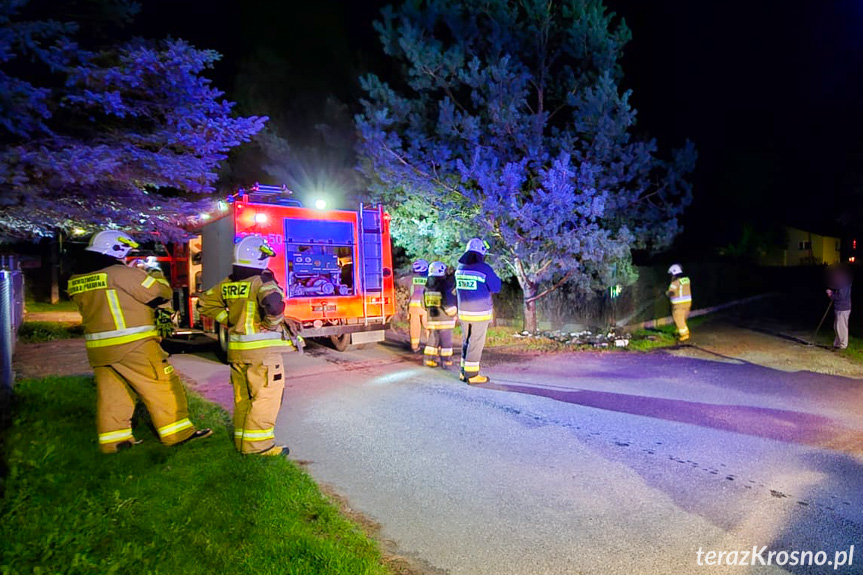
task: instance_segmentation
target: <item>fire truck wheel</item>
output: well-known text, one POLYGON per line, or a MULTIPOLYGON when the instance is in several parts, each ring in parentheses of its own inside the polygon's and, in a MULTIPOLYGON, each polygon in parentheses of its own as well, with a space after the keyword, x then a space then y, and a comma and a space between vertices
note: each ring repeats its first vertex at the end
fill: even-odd
POLYGON ((221 362, 227 363, 227 353, 228 333, 228 329, 226 325, 221 323, 217 325, 218 343, 215 349, 216 355, 221 362))
POLYGON ((331 341, 336 350, 342 352, 347 350, 350 345, 351 339, 351 334, 342 334, 340 335, 333 335, 329 337, 331 341))

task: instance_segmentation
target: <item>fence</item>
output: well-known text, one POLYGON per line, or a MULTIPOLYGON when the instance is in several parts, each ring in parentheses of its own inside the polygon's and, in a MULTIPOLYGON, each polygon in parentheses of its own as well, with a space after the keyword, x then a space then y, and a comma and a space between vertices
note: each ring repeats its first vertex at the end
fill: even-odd
POLYGON ((20 270, 19 264, 15 256, 8 256, 0 255, 0 388, 1 398, 4 408, 10 396, 14 377, 12 369, 12 359, 17 339, 18 330, 23 321, 24 311, 24 277, 20 270))

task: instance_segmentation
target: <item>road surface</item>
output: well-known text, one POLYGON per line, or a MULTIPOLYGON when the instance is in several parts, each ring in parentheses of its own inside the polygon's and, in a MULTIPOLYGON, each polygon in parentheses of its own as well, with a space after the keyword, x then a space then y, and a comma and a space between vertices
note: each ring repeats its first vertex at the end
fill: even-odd
MULTIPOLYGON (((488 362, 492 383, 472 388, 458 381, 456 373, 420 366, 421 358, 391 346, 341 353, 311 345, 308 354, 285 356, 290 376, 276 433, 318 482, 330 486, 357 510, 381 524, 381 536, 430 572, 457 575, 523 575, 731 573, 863 573, 863 382, 855 378, 760 365, 698 348, 676 353, 577 353, 488 362), (791 565, 795 562, 822 562, 821 566, 791 565)), ((204 355, 173 355, 172 363, 201 393, 231 409, 227 367, 204 355)), ((791 356, 805 351, 785 342, 791 356)))

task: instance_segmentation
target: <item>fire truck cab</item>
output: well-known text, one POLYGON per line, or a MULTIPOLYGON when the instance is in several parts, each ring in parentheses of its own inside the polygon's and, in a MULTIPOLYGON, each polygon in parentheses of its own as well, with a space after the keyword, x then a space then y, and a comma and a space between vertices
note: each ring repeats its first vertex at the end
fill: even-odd
POLYGON ((344 350, 350 345, 383 341, 386 328, 395 311, 395 296, 388 214, 379 206, 361 206, 355 211, 310 209, 302 206, 285 188, 258 185, 230 196, 220 217, 201 226, 199 240, 190 242, 189 257, 190 310, 192 321, 206 331, 219 334, 220 343, 226 344, 225 328, 197 314, 194 308, 198 292, 209 289, 231 273, 234 243, 246 235, 261 234, 277 254, 269 260, 269 266, 285 293, 285 316, 300 322, 302 337, 329 337, 337 349, 344 350), (200 260, 200 269, 193 269, 196 260, 200 260))

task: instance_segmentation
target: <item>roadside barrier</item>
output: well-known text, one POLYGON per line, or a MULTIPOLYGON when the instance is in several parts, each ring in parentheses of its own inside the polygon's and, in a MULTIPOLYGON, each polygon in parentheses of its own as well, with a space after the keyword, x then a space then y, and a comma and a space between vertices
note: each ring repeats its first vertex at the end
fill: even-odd
POLYGON ((0 255, 0 392, 2 396, 1 400, 5 406, 7 398, 11 396, 11 392, 14 376, 12 369, 12 358, 17 340, 18 329, 23 321, 24 311, 24 277, 16 257, 7 255, 0 255))

